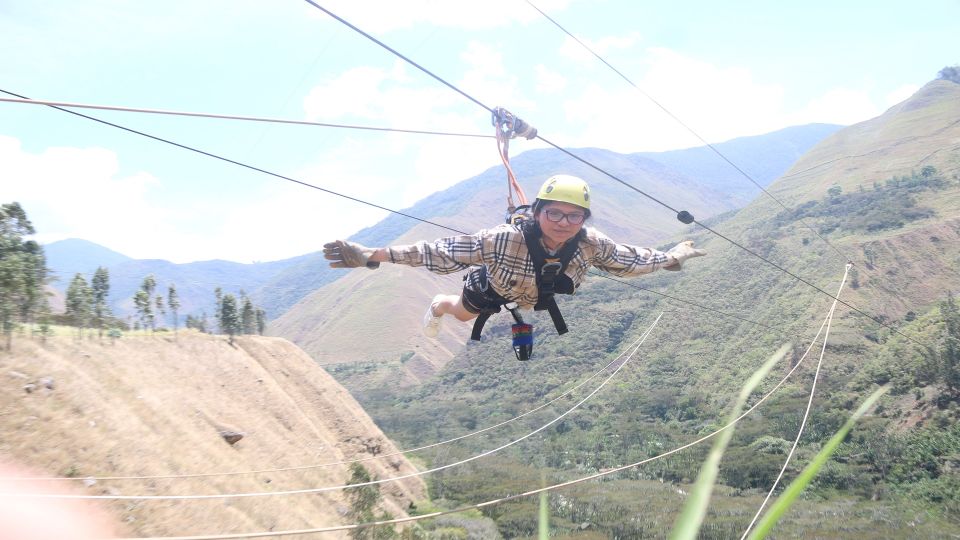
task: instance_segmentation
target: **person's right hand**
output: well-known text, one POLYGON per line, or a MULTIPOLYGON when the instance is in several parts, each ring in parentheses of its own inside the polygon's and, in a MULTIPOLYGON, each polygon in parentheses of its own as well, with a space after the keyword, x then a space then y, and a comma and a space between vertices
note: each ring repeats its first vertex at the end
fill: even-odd
POLYGON ((324 258, 331 261, 328 265, 333 268, 349 268, 366 267, 370 269, 377 269, 381 263, 369 261, 370 258, 376 250, 359 244, 342 240, 337 240, 323 245, 324 258))

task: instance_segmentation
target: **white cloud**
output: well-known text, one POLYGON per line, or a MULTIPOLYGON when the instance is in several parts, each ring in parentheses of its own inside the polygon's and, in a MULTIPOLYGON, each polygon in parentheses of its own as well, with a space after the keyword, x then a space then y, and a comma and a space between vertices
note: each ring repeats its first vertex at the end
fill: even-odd
POLYGON ((648 49, 644 58, 647 70, 639 75, 631 76, 643 93, 627 85, 605 85, 588 83, 577 96, 564 102, 564 111, 579 136, 567 145, 603 147, 624 152, 643 151, 657 151, 688 146, 698 146, 703 144, 676 120, 673 115, 711 143, 743 135, 760 133, 781 128, 783 91, 779 86, 762 84, 753 80, 749 71, 742 68, 723 68, 665 49, 648 49), (644 94, 654 99, 671 114, 663 110, 644 94))
MULTIPOLYGON (((579 40, 595 53, 604 57, 613 51, 629 49, 641 41, 641 36, 636 31, 624 36, 608 36, 593 40, 578 36, 579 40)), ((598 62, 590 51, 568 35, 558 51, 561 56, 579 63, 598 62)))
POLYGON ((150 192, 160 186, 159 180, 146 171, 120 177, 118 157, 113 151, 99 148, 51 147, 38 154, 23 151, 19 139, 0 135, 0 184, 4 199, 21 202, 38 231, 38 240, 45 242, 71 237, 99 239, 114 249, 143 253, 139 247, 148 239, 169 233, 167 212, 148 203, 150 192))
MULTIPOLYGON (((680 121, 712 144, 738 137, 765 133, 789 126, 818 122, 848 125, 870 119, 882 113, 885 104, 879 103, 866 88, 831 88, 797 108, 788 108, 785 97, 789 89, 755 80, 750 70, 736 66, 719 66, 663 48, 645 50, 642 60, 645 70, 629 75, 643 93, 625 85, 603 85, 589 83, 577 88, 564 103, 567 125, 574 135, 562 143, 568 146, 595 146, 625 152, 666 150, 683 147, 702 146, 702 142, 682 125, 680 121), (669 114, 651 101, 644 94, 656 100, 669 114)), ((903 100, 916 90, 917 86, 902 86, 885 97, 886 106, 903 100)))
MULTIPOLYGON (((468 100, 433 82, 410 77, 408 68, 399 61, 390 70, 368 67, 354 68, 312 89, 303 102, 308 118, 328 121, 359 116, 369 125, 405 129, 420 129, 462 133, 493 134, 488 115, 468 100)), ((375 194, 381 187, 384 200, 391 200, 393 209, 405 207, 428 195, 481 172, 486 168, 499 163, 492 140, 475 138, 419 136, 391 134, 372 141, 362 149, 338 149, 317 158, 317 162, 350 164, 355 170, 342 172, 342 178, 353 178, 364 174, 365 195, 375 194), (373 187, 373 178, 388 179, 392 186, 373 187), (392 163, 391 171, 375 171, 380 163, 392 163), (369 159, 374 152, 377 157, 375 163, 369 159)), ((520 94, 518 80, 504 68, 502 54, 496 47, 477 41, 470 41, 460 55, 465 70, 456 85, 491 107, 507 102, 514 108, 531 108, 534 104, 520 94)))
POLYGON ((888 107, 895 105, 909 98, 922 87, 914 84, 908 84, 899 87, 886 95, 884 99, 884 105, 888 107))
MULTIPOLYGON (((26 152, 16 138, 0 135, 0 188, 5 202, 20 201, 38 232, 36 239, 43 243, 74 237, 90 240, 135 258, 158 258, 181 262, 219 258, 243 262, 281 259, 319 250, 328 239, 344 237, 383 218, 386 212, 294 184, 268 180, 261 183, 260 192, 243 200, 225 198, 198 199, 199 192, 182 198, 176 206, 164 206, 160 198, 170 198, 177 186, 166 185, 148 172, 120 175, 120 160, 116 152, 101 148, 49 148, 40 153, 26 152)), ((360 145, 349 143, 333 151, 344 155, 345 160, 323 159, 320 165, 297 172, 294 176, 315 185, 374 201, 393 187, 394 179, 347 171, 348 164, 361 162, 366 154, 360 145)))
POLYGON ((785 120, 784 125, 799 124, 818 122, 848 125, 867 120, 881 114, 883 109, 874 102, 866 90, 843 88, 832 89, 812 100, 801 110, 788 116, 785 120))
POLYGON ((311 89, 304 101, 304 106, 308 120, 320 120, 351 115, 371 118, 381 116, 386 105, 380 86, 392 76, 386 71, 377 67, 361 66, 349 70, 338 77, 311 89))
POLYGON ((542 64, 535 65, 536 87, 537 93, 546 94, 554 94, 562 92, 567 86, 567 78, 560 74, 549 69, 542 64))
POLYGON ((469 68, 457 84, 460 88, 466 89, 472 96, 491 107, 506 103, 518 109, 531 105, 529 101, 523 98, 519 89, 517 77, 508 73, 503 64, 503 55, 497 48, 478 41, 471 41, 460 57, 469 68))
MULTIPOLYGON (((387 0, 368 0, 360 2, 348 0, 331 0, 322 3, 327 9, 367 32, 382 33, 400 29, 410 28, 418 24, 472 30, 490 29, 516 23, 527 24, 543 17, 533 9, 514 0, 490 0, 480 3, 440 1, 434 0, 409 0, 402 2, 387 0)), ((572 0, 540 0, 537 5, 548 14, 563 11, 572 0)), ((323 19, 330 17, 312 6, 307 6, 309 16, 323 19)))

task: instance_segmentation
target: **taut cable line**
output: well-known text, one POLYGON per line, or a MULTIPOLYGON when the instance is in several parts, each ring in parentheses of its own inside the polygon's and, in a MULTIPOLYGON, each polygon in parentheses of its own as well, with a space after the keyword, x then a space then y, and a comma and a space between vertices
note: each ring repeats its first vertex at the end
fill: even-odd
MULTIPOLYGON (((703 137, 696 131, 648 93, 643 90, 629 78, 606 60, 585 43, 529 0, 525 0, 529 5, 554 25, 614 72, 685 129, 693 135, 707 147, 770 198, 786 210, 791 209, 761 185, 749 174, 730 159, 717 148, 703 137)), ((842 252, 805 221, 801 219, 802 224, 829 246, 845 261, 854 260, 842 252)))
POLYGON ((114 111, 205 118, 235 120, 270 123, 313 126, 383 132, 460 137, 485 138, 495 138, 491 135, 393 128, 328 123, 268 117, 247 116, 170 110, 164 109, 155 109, 105 105, 20 98, 6 98, 0 97, 0 102, 39 105, 72 108, 79 108, 114 111))
POLYGON ((14 495, 21 497, 48 499, 111 500, 191 500, 244 498, 309 494, 342 490, 349 488, 383 484, 425 475, 459 466, 493 454, 521 442, 546 429, 576 410, 600 391, 629 363, 640 349, 646 339, 654 329, 664 314, 660 313, 629 354, 605 379, 586 396, 555 418, 522 436, 494 448, 453 463, 413 473, 359 483, 282 491, 192 495, 84 495, 37 493, 19 493, 14 495))
MULTIPOLYGON (((105 125, 119 129, 157 141, 241 167, 318 190, 362 204, 383 210, 444 229, 459 234, 470 234, 464 231, 400 211, 392 209, 351 196, 318 186, 255 166, 167 139, 88 115, 53 105, 46 105, 52 108, 105 125)), ((0 93, 15 96, 22 99, 29 100, 29 98, 0 88, 0 93)), ((613 280, 612 277, 602 274, 593 274, 600 277, 613 280)), ((679 301, 692 304, 696 307, 700 306, 678 298, 673 298, 679 301)), ((648 289, 644 289, 655 294, 666 295, 648 289)), ((731 317, 740 318, 734 315, 723 314, 731 317)))
MULTIPOLYGON (((347 195, 300 180, 251 165, 191 146, 180 143, 98 118, 57 106, 53 105, 48 106, 61 111, 135 134, 160 142, 241 167, 265 174, 362 204, 368 206, 407 217, 411 219, 439 227, 460 234, 469 234, 463 231, 386 207, 351 196, 347 195)), ((29 100, 29 98, 0 88, 0 93, 14 96, 22 99, 29 100)))
POLYGON ((761 514, 783 476, 797 448, 809 417, 828 341, 837 301, 845 283, 852 265, 847 263, 835 300, 828 313, 826 329, 820 355, 817 363, 804 414, 793 444, 778 475, 750 523, 742 535, 741 540, 745 539, 761 514))
MULTIPOLYGON (((489 112, 493 114, 493 109, 451 83, 359 28, 320 5, 313 0, 303 0, 307 3, 322 11, 339 22, 347 26, 378 45, 489 112)), ((619 183, 680 216, 680 212, 665 202, 643 191, 606 170, 562 147, 550 141, 538 134, 536 138, 576 160, 619 183)), ((833 298, 831 294, 818 286, 779 265, 697 220, 691 218, 687 223, 695 223, 701 227, 771 266, 801 282, 828 297, 833 298)), ((852 310, 899 335, 928 349, 933 348, 903 333, 896 328, 842 300, 839 302, 852 310)))
POLYGON ((513 495, 447 510, 403 518, 356 524, 293 530, 192 536, 127 538, 118 540, 219 540, 260 538, 274 536, 289 536, 353 530, 378 526, 408 523, 493 506, 514 500, 560 489, 610 475, 664 458, 701 443, 734 426, 755 410, 781 388, 793 374, 803 363, 822 333, 828 321, 829 315, 822 323, 818 331, 801 357, 776 385, 739 416, 718 429, 691 442, 654 456, 626 465, 568 481, 513 495))
MULTIPOLYGON (((301 466, 258 470, 174 475, 128 476, 104 476, 52 477, 18 477, 18 479, 36 481, 84 481, 88 480, 103 481, 129 480, 179 479, 209 477, 232 476, 250 474, 258 474, 305 470, 356 463, 408 454, 445 445, 462 440, 502 427, 541 410, 555 403, 579 389, 598 376, 623 358, 631 348, 638 346, 649 332, 645 332, 640 338, 626 348, 612 360, 588 377, 545 403, 502 422, 452 438, 438 442, 404 450, 355 459, 301 466)), ((327 366, 332 364, 323 364, 327 366)))

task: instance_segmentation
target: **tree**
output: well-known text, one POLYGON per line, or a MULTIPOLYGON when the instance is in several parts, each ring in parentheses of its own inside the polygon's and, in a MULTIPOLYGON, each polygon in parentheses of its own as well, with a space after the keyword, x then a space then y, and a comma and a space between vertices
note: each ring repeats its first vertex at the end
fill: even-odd
POLYGON ((224 329, 220 325, 220 320, 222 308, 223 292, 221 288, 217 287, 214 292, 215 296, 215 317, 217 321, 220 332, 224 334, 224 329))
POLYGON ((234 336, 242 332, 242 324, 239 311, 238 311, 236 298, 231 294, 227 294, 222 296, 220 303, 220 310, 218 316, 218 324, 222 333, 228 334, 229 338, 229 343, 233 345, 233 340, 234 336))
POLYGON ((263 335, 265 331, 267 322, 265 310, 258 308, 256 311, 256 320, 257 332, 259 335, 263 335))
POLYGON ((177 334, 178 322, 178 311, 181 305, 179 299, 176 289, 175 284, 170 284, 168 288, 167 304, 173 315, 173 324, 175 335, 177 334))
POLYGON ((208 333, 207 322, 207 316, 205 312, 201 317, 195 317, 191 315, 187 315, 185 323, 186 328, 196 329, 198 331, 204 333, 208 333))
MULTIPOLYGON (((347 487, 344 491, 350 505, 349 516, 352 522, 362 523, 381 520, 388 520, 393 518, 388 513, 384 512, 377 516, 374 511, 381 500, 381 494, 378 486, 374 484, 369 484, 373 479, 367 470, 360 463, 355 463, 350 466, 351 475, 348 483, 352 487, 347 487), (368 484, 354 486, 356 484, 368 484)), ((355 529, 350 530, 350 538, 361 540, 383 540, 396 538, 396 531, 390 527, 381 526, 355 529)))
POLYGON ((842 194, 842 187, 838 184, 834 183, 828 190, 828 195, 832 198, 836 198, 842 194))
POLYGON ((82 337, 83 331, 88 325, 92 317, 93 309, 92 305, 93 301, 93 294, 91 289, 82 274, 77 273, 70 283, 66 292, 66 315, 72 324, 78 328, 79 337, 82 337))
POLYGON ((156 312, 159 317, 163 318, 166 314, 164 306, 164 300, 161 294, 155 297, 155 302, 156 312))
POLYGON ((960 392, 960 311, 952 294, 948 294, 947 299, 941 303, 941 313, 944 321, 946 334, 942 351, 942 366, 944 383, 953 396, 957 397, 960 392))
POLYGON ((16 202, 0 205, 0 326, 6 338, 6 348, 10 350, 13 330, 18 323, 31 323, 38 312, 44 311, 46 304, 44 289, 47 279, 46 261, 41 246, 35 242, 23 238, 36 232, 22 207, 16 202))
POLYGON ((94 325, 98 330, 98 337, 102 339, 105 320, 110 315, 110 311, 107 301, 110 287, 109 282, 109 273, 107 269, 103 267, 98 267, 93 276, 91 282, 92 304, 92 313, 94 325))
POLYGON ((938 78, 944 80, 960 84, 960 65, 953 66, 949 66, 942 68, 938 74, 938 78))
POLYGON ((152 331, 156 330, 155 319, 155 315, 151 304, 156 286, 156 278, 151 274, 144 278, 140 289, 134 297, 134 304, 141 318, 141 322, 144 329, 148 328, 152 331))
POLYGON ((241 321, 242 333, 247 334, 252 334, 256 333, 256 310, 251 300, 244 295, 242 299, 241 321))
POLYGON ((135 327, 145 329, 152 327, 153 313, 150 297, 147 292, 141 289, 137 291, 133 299, 135 309, 139 318, 135 327))

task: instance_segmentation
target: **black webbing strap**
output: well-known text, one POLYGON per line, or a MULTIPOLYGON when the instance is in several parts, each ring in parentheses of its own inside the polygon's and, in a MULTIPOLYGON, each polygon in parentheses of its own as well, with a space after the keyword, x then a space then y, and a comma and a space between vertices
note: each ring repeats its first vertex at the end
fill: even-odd
POLYGON ((490 288, 485 265, 479 269, 479 279, 485 286, 483 294, 492 302, 502 302, 494 308, 482 309, 475 320, 471 335, 471 340, 480 341, 483 328, 490 316, 501 311, 500 305, 510 302, 502 297, 490 288))
POLYGON ((471 336, 471 340, 480 341, 483 328, 486 322, 493 313, 484 311, 479 314, 475 320, 472 331, 471 336))
POLYGON ((534 266, 538 290, 538 302, 533 308, 537 311, 548 310, 557 332, 561 335, 567 332, 568 328, 554 297, 556 290, 557 279, 562 273, 578 249, 578 238, 572 239, 565 244, 557 255, 552 257, 548 256, 540 241, 541 233, 538 226, 523 229, 524 238, 534 266))

